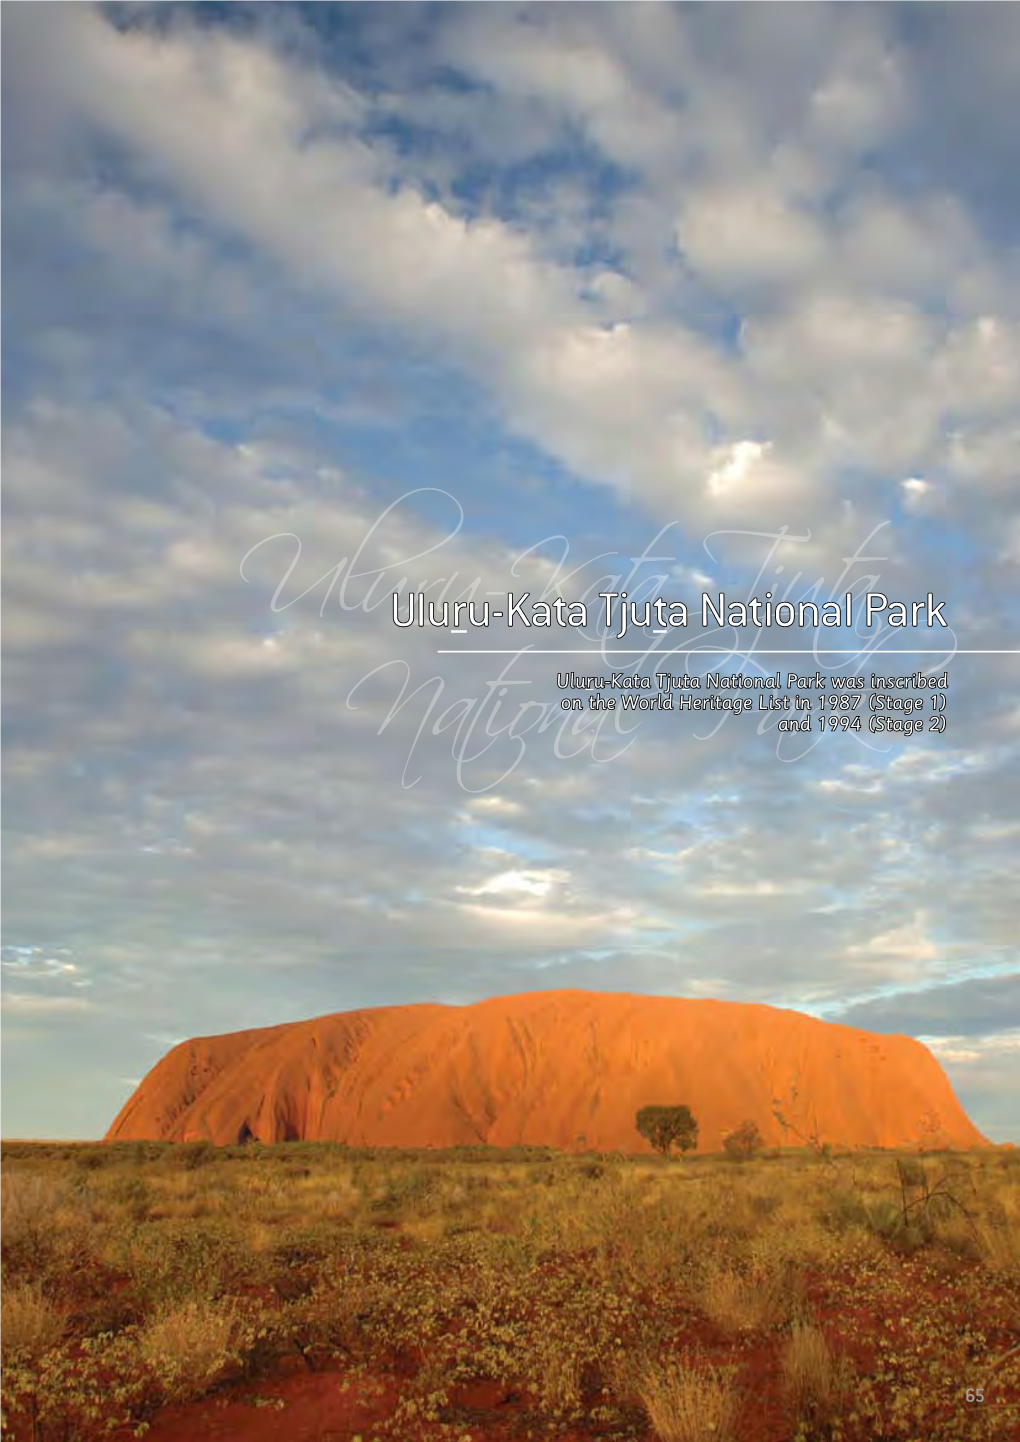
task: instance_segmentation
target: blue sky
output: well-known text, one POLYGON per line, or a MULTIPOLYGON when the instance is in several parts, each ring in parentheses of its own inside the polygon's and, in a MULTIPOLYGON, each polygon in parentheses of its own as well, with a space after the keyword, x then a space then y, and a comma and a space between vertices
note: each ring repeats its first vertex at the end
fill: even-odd
MULTIPOLYGON (((450 1001, 563 985, 768 1002, 929 1043, 978 1125, 995 1140, 1020 1140, 1018 657, 1019 646, 1020 146, 1014 122, 1020 27, 1014 6, 330 5, 56 6, 4 12, 4 1135, 97 1136, 167 1045, 184 1037, 388 1002, 450 1001), (944 599, 953 632, 882 633, 879 651, 938 648, 884 662, 886 672, 942 665, 951 677, 944 735, 783 737, 753 716, 576 717, 560 710, 556 671, 605 672, 601 657, 537 654, 599 645, 599 630, 530 632, 521 658, 454 653, 519 644, 501 623, 463 638, 394 628, 387 599, 400 582, 430 594, 589 598, 630 575, 636 593, 699 604, 702 591, 821 600, 855 585, 901 600, 944 599), (302 543, 283 609, 271 605, 294 551, 302 543)), ((811 648, 810 633, 763 631, 746 669, 815 671, 815 658, 760 655, 771 647, 811 648)), ((826 632, 821 645, 863 648, 862 628, 826 632)), ((871 674, 871 659, 849 654, 828 664, 871 674)))

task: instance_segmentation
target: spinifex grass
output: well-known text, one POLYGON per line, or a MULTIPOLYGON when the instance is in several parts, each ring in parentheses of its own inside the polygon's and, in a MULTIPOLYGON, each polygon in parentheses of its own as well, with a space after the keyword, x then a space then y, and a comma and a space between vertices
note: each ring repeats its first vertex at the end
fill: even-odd
POLYGON ((299 1143, 281 1147, 6 1146, 3 1181, 3 1436, 14 1442, 84 1441, 154 1422, 169 1404, 194 1408, 202 1394, 249 1395, 276 1405, 279 1376, 298 1367, 393 1399, 363 1436, 503 1438, 509 1425, 536 1438, 680 1439, 731 1434, 745 1442, 789 1442, 790 1436, 961 1442, 1008 1434, 1020 1393, 1020 1165, 1009 1152, 899 1159, 889 1154, 760 1156, 743 1163, 707 1156, 682 1160, 558 1155, 545 1149, 404 1153, 299 1143), (966 1389, 985 1390, 983 1404, 969 1403, 966 1389))

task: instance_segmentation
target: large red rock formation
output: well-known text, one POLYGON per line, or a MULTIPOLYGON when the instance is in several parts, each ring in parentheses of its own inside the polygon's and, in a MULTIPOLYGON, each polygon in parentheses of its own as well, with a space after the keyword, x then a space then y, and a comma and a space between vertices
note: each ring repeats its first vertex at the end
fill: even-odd
POLYGON ((375 1008, 185 1042, 172 1049, 145 1078, 111 1126, 107 1139, 211 1140, 217 1143, 314 1139, 397 1147, 535 1144, 570 1149, 646 1151, 633 1119, 643 1104, 688 1104, 700 1122, 700 1150, 717 1150, 723 1134, 746 1118, 754 1119, 768 1143, 797 1142, 773 1117, 774 1100, 799 1133, 838 1145, 887 1147, 928 1143, 962 1148, 985 1143, 960 1106, 940 1065, 922 1044, 908 1037, 875 1035, 763 1005, 554 990, 491 1000, 464 1007, 427 1004, 375 1008))

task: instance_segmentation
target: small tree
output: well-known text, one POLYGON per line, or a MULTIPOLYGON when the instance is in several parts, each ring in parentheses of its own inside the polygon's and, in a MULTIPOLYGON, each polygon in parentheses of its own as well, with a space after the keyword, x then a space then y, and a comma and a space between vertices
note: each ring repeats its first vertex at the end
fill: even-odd
POLYGON ((639 1133, 657 1150, 668 1157, 674 1142, 682 1153, 694 1149, 697 1145, 699 1125, 687 1105, 674 1106, 645 1106, 636 1113, 636 1126, 639 1133))
POLYGON ((736 1161, 747 1160, 764 1147, 764 1141, 756 1122, 746 1118, 740 1125, 723 1138, 723 1145, 727 1156, 736 1161))

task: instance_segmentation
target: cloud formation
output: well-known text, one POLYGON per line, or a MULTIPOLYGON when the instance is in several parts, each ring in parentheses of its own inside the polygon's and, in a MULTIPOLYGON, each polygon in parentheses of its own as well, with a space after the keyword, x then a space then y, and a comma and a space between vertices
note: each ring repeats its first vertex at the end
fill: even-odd
MULTIPOLYGON (((920 7, 580 7, 236 7, 228 16, 192 7, 53 6, 5 15, 5 257, 10 275, 5 403, 5 1017, 11 1072, 34 1097, 6 1130, 97 1133, 164 1046, 160 1039, 390 1001, 463 1000, 551 984, 766 1001, 928 1039, 986 1132, 1017 1137, 1017 682, 1020 342, 1012 126, 1016 16, 992 6, 970 23, 920 7), (799 757, 750 717, 625 718, 561 712, 556 670, 601 671, 601 660, 538 653, 600 640, 529 631, 530 656, 439 655, 435 635, 393 627, 391 594, 594 598, 606 587, 687 600, 708 589, 824 600, 868 579, 892 598, 945 597, 953 628, 948 731, 901 741, 834 734, 799 757), (75 1065, 95 1097, 65 1122, 50 1070, 75 1065)), ((763 654, 808 639, 771 632, 756 667, 815 670, 816 660, 763 654)), ((515 645, 503 623, 469 647, 515 645)))

